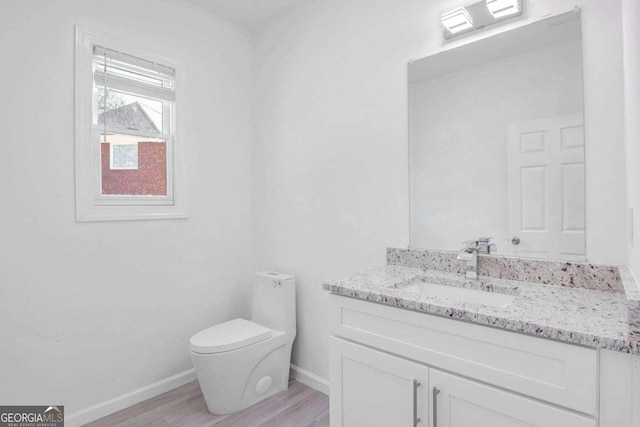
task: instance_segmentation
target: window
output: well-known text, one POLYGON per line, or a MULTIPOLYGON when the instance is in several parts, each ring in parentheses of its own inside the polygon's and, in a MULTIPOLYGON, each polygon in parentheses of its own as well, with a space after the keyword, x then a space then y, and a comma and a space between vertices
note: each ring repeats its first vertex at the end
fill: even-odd
MULTIPOLYGON (((138 169, 138 143, 130 144, 111 144, 110 146, 110 153, 109 157, 110 161, 110 169, 117 170, 138 169)), ((104 195, 105 181, 103 177, 102 189, 104 195)))
POLYGON ((180 189, 178 145, 176 138, 176 77, 178 68, 174 62, 164 57, 149 55, 152 49, 136 47, 126 40, 77 28, 76 47, 76 217, 78 221, 185 218, 183 193, 180 189))

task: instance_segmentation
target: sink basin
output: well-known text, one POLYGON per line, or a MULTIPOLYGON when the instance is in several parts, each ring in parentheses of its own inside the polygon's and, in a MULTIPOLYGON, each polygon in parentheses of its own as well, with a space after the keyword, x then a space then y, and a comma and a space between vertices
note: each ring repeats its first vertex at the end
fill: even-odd
POLYGON ((496 307, 506 307, 516 299, 516 295, 509 295, 502 293, 456 286, 438 284, 426 282, 422 280, 418 280, 397 289, 402 293, 412 293, 426 297, 433 297, 444 298, 456 302, 464 302, 496 307))

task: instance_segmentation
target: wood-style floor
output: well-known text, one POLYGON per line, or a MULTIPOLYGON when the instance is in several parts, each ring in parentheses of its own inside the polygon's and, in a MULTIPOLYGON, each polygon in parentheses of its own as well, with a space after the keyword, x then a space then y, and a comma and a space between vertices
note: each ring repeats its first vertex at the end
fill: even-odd
POLYGON ((146 426, 163 427, 197 426, 236 427, 329 427, 329 400, 327 396, 293 380, 289 385, 288 391, 282 392, 239 412, 228 415, 214 415, 209 413, 197 382, 193 382, 100 419, 87 425, 94 427, 120 427, 129 426, 142 427, 146 426))

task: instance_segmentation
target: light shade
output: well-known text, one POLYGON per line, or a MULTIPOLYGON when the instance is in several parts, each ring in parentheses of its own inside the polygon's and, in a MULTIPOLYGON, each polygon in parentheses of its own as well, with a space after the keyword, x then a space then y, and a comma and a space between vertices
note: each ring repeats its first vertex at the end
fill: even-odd
POLYGON ((459 32, 473 27, 473 21, 471 17, 467 11, 464 7, 460 7, 446 13, 441 16, 442 24, 452 35, 459 32))
POLYGON ((500 18, 516 14, 520 12, 520 4, 519 0, 486 0, 486 5, 489 11, 494 18, 500 18))

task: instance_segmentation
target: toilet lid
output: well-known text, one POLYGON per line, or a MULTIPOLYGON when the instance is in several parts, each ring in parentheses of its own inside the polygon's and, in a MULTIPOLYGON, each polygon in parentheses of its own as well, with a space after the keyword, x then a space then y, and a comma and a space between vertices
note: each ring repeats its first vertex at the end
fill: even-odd
POLYGON ((258 324, 241 318, 237 318, 214 326, 204 330, 194 335, 190 341, 190 350, 196 353, 217 353, 234 350, 240 348, 265 340, 272 336, 272 330, 258 324))

